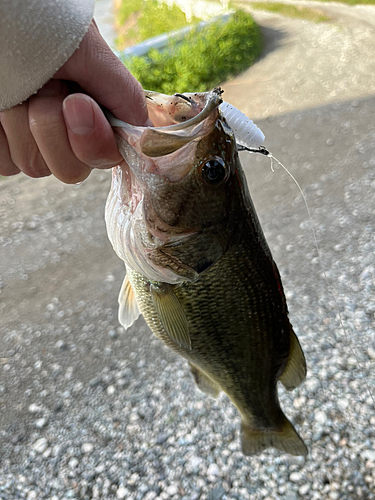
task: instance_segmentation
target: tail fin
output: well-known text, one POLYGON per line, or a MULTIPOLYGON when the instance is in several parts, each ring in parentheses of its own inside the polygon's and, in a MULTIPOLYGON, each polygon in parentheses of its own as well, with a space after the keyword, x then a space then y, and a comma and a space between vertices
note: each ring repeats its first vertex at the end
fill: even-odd
POLYGON ((273 447, 290 454, 298 456, 300 455, 305 456, 308 454, 308 450, 302 439, 298 434, 293 426, 287 418, 283 414, 283 420, 278 430, 272 429, 268 430, 252 428, 246 422, 242 421, 241 434, 241 438, 242 450, 245 455, 249 455, 258 454, 269 447, 273 447))

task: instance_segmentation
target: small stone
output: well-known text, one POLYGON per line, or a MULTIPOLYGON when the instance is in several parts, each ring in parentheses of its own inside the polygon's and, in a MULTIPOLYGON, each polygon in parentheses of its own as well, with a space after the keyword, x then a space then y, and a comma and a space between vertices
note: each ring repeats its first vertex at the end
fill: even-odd
POLYGON ((299 483, 301 481, 302 477, 301 473, 297 472, 292 472, 289 477, 290 481, 294 483, 299 483))
POLYGON ((219 467, 215 464, 213 463, 211 464, 210 464, 207 470, 207 475, 211 475, 218 476, 220 473, 219 467))
POLYGON ((169 436, 168 434, 164 433, 159 433, 157 436, 156 441, 158 445, 164 444, 167 440, 169 436))
POLYGON ((118 338, 118 333, 117 331, 112 329, 112 330, 109 331, 108 334, 110 338, 114 339, 118 338))
POLYGON ((226 493, 225 488, 224 490, 223 486, 219 485, 220 486, 217 486, 209 493, 208 498, 210 500, 220 500, 226 493))
POLYGON ((301 486, 300 487, 298 491, 300 495, 304 496, 305 495, 310 491, 310 484, 306 483, 301 486))
POLYGON ((48 421, 48 419, 46 418, 41 418, 37 420, 36 419, 35 426, 39 429, 41 429, 47 425, 48 421))
POLYGON ((189 465, 191 469, 195 469, 199 467, 199 466, 203 461, 203 459, 197 456, 192 456, 189 460, 189 465))
POLYGON ((366 450, 361 453, 361 458, 367 460, 375 461, 375 450, 366 450))
POLYGON ((119 499, 125 499, 128 495, 130 493, 128 489, 122 486, 117 489, 116 496, 119 499))
POLYGON ((108 386, 106 391, 108 395, 113 395, 116 391, 116 389, 114 385, 109 385, 111 386, 108 386))
POLYGON ((345 398, 341 398, 337 400, 337 404, 338 406, 341 410, 345 410, 348 406, 349 405, 349 401, 345 398))
POLYGON ((340 497, 340 493, 337 491, 331 491, 329 494, 329 499, 332 500, 338 500, 340 497))
POLYGON ((50 456, 52 452, 52 448, 50 447, 48 447, 43 453, 43 457, 45 458, 49 458, 49 456, 50 456))
POLYGON ((94 387, 98 386, 101 382, 101 381, 100 377, 95 377, 89 381, 89 385, 92 387, 94 387))
POLYGON ((300 467, 301 467, 305 464, 306 460, 307 459, 303 456, 296 456, 290 455, 289 457, 288 455, 287 461, 289 465, 296 465, 300 467))
POLYGON ((319 410, 315 412, 315 421, 322 425, 325 425, 327 421, 327 416, 325 412, 321 410, 319 410))
POLYGON ((168 495, 173 496, 177 494, 178 494, 179 489, 177 484, 172 484, 167 488, 166 492, 167 490, 168 495))
POLYGON ((144 497, 143 496, 143 500, 154 500, 157 496, 157 495, 156 491, 148 491, 144 497))
POLYGON ((370 347, 367 349, 367 353, 370 358, 374 360, 375 360, 375 349, 374 349, 370 347))
POLYGON ((53 457, 57 457, 62 453, 62 449, 60 445, 55 445, 52 449, 52 455, 53 457))
POLYGON ((46 438, 40 438, 33 444, 33 448, 36 452, 41 454, 42 453, 46 450, 48 446, 48 442, 46 438))
POLYGON ((27 496, 27 500, 32 500, 37 499, 38 495, 37 496, 37 492, 34 491, 30 491, 27 496))
POLYGON ((76 468, 78 466, 79 462, 79 461, 76 457, 72 457, 69 461, 68 466, 72 469, 76 468))
POLYGON ((323 427, 319 425, 320 426, 316 426, 315 432, 313 433, 312 440, 315 442, 319 441, 322 438, 324 431, 323 427))
POLYGON ((43 408, 39 406, 34 403, 33 403, 28 407, 28 411, 33 414, 41 412, 43 409, 43 408))
POLYGON ((59 402, 54 406, 53 411, 56 413, 60 412, 63 408, 63 406, 64 406, 62 402, 59 402))
POLYGON ((100 464, 96 467, 95 468, 95 472, 96 474, 100 474, 104 472, 106 469, 105 465, 104 464, 100 464))
POLYGON ((306 403, 306 397, 304 396, 299 397, 295 398, 293 402, 293 406, 297 409, 299 409, 303 407, 306 403))
POLYGON ((311 378, 311 379, 306 380, 305 385, 307 390, 314 392, 320 387, 320 382, 319 380, 315 378, 311 378))
POLYGON ((94 447, 95 446, 91 443, 83 443, 81 447, 81 451, 83 454, 90 453, 93 451, 94 447))
POLYGON ((288 492, 284 498, 284 500, 298 500, 298 496, 297 493, 293 492, 288 492))
POLYGON ((62 350, 67 350, 68 346, 66 342, 62 340, 58 340, 55 345, 56 348, 62 350))

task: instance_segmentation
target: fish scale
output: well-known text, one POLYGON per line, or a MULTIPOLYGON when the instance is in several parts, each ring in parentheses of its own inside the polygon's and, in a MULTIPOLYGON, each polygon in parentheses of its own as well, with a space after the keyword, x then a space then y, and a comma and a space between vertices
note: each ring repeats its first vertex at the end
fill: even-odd
MULTIPOLYGON (((236 248, 232 248, 217 264, 213 266, 195 283, 186 283, 174 286, 174 292, 185 309, 189 324, 192 347, 191 351, 176 345, 166 333, 153 305, 151 297, 147 292, 148 279, 128 269, 130 279, 140 310, 148 324, 152 324, 153 333, 170 348, 190 361, 216 381, 230 397, 243 415, 248 407, 259 409, 259 389, 268 390, 275 402, 274 408, 268 414, 279 415, 279 408, 276 396, 277 373, 285 367, 289 351, 289 327, 285 325, 285 334, 283 338, 274 337, 274 324, 279 321, 277 313, 279 308, 274 307, 278 292, 266 290, 263 299, 259 293, 259 284, 264 280, 257 280, 253 277, 265 264, 259 265, 254 258, 254 252, 249 246, 254 243, 250 240, 246 246, 243 242, 236 248), (261 381, 253 372, 259 373, 259 364, 262 359, 264 377, 261 381), (254 270, 250 280, 244 270, 254 270), (239 294, 243 298, 240 305, 238 300, 239 294), (277 353, 271 357, 272 352, 277 353)), ((260 421, 270 420, 265 412, 260 411, 260 421)))

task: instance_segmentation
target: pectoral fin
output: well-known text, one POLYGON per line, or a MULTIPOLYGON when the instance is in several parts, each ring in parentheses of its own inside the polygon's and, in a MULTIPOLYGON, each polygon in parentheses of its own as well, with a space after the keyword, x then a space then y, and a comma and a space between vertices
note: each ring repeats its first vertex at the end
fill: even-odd
POLYGON ((130 327, 136 320, 140 314, 135 298, 133 290, 131 286, 127 275, 126 275, 120 291, 118 299, 119 305, 119 309, 118 318, 121 325, 126 329, 130 327))
POLYGON ((292 390, 298 386, 305 379, 307 370, 305 358, 301 347, 297 337, 290 326, 290 348, 289 355, 286 367, 280 378, 280 380, 287 390, 292 390))
POLYGON ((185 313, 181 304, 177 298, 171 286, 166 283, 162 283, 158 284, 150 284, 150 291, 152 300, 160 320, 167 334, 175 344, 185 348, 191 350, 191 342, 188 322, 185 313))

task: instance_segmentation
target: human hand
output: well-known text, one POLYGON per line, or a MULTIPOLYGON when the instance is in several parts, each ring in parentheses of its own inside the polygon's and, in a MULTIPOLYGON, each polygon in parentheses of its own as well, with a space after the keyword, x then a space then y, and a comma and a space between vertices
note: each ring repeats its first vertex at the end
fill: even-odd
POLYGON ((109 168, 123 162, 117 147, 113 131, 97 103, 109 109, 117 118, 136 125, 146 125, 148 118, 146 102, 141 86, 114 54, 101 36, 94 21, 79 46, 71 57, 45 86, 23 103, 0 113, 0 175, 7 176, 16 174, 21 171, 32 177, 42 177, 52 174, 62 181, 68 183, 77 183, 83 181, 89 174, 92 168, 109 168), (70 93, 67 81, 76 82, 83 93, 70 93))

